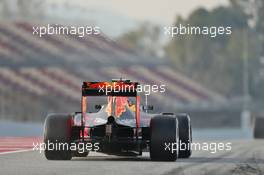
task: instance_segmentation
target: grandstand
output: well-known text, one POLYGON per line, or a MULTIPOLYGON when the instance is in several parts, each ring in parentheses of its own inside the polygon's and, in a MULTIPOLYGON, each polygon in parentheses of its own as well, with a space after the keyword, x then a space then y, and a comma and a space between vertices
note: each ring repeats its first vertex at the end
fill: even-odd
POLYGON ((121 77, 141 82, 145 84, 155 85, 166 84, 166 93, 162 94, 156 93, 151 95, 149 99, 153 105, 157 106, 157 110, 176 109, 177 105, 204 103, 212 103, 226 100, 222 96, 208 89, 189 79, 172 68, 167 61, 157 58, 143 56, 133 50, 124 47, 102 35, 87 36, 82 38, 72 35, 47 35, 41 38, 32 34, 32 26, 38 25, 24 22, 0 22, 0 65, 0 117, 17 120, 43 120, 47 112, 71 112, 80 110, 80 89, 82 81, 107 81, 113 78, 119 78, 121 77))

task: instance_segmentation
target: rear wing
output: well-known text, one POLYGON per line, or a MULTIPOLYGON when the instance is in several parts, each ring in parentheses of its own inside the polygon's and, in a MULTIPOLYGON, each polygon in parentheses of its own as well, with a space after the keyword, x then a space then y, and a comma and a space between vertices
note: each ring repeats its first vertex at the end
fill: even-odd
POLYGON ((127 96, 136 97, 137 95, 137 87, 139 83, 138 82, 120 81, 112 82, 83 82, 82 89, 82 96, 123 96, 127 96))
POLYGON ((82 89, 82 118, 81 122, 82 128, 82 136, 84 140, 84 126, 86 118, 87 105, 87 101, 86 100, 87 96, 119 96, 136 97, 136 109, 135 113, 136 117, 136 132, 138 137, 138 129, 140 126, 140 111, 139 113, 140 105, 140 97, 137 93, 137 88, 139 84, 138 82, 132 82, 128 81, 118 80, 119 81, 105 82, 83 82, 82 89))

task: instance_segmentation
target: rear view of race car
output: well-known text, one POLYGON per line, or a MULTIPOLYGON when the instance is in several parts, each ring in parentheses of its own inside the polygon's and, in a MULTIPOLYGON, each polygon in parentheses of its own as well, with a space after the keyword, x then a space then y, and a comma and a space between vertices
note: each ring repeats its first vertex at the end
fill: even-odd
POLYGON ((127 80, 114 80, 110 82, 84 82, 82 86, 82 111, 69 114, 50 114, 46 119, 44 126, 44 131, 45 155, 48 160, 69 160, 73 157, 84 157, 88 155, 89 151, 96 151, 114 155, 131 156, 141 156, 143 151, 149 151, 151 160, 164 161, 174 161, 178 158, 189 158, 191 155, 191 150, 192 134, 190 118, 187 114, 161 113, 156 114, 145 112, 152 107, 140 105, 140 96, 137 90, 138 83, 127 80), (105 97, 105 104, 94 105, 98 111, 94 112, 86 111, 91 103, 89 103, 89 97, 105 97), (80 145, 86 145, 81 147, 83 151, 80 151, 80 145))

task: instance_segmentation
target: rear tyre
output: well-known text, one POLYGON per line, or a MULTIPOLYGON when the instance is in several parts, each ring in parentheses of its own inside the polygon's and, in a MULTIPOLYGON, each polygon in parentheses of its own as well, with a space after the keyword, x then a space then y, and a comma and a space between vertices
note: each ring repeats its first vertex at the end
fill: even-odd
POLYGON ((150 126, 150 154, 151 160, 156 161, 174 161, 177 159, 178 153, 177 145, 179 140, 178 123, 177 118, 174 116, 157 115, 151 119, 150 126), (170 144, 169 149, 165 146, 170 144), (171 149, 173 148, 174 150, 171 149))
POLYGON ((179 125, 179 156, 177 157, 182 158, 188 158, 190 157, 192 153, 191 149, 192 137, 192 131, 190 117, 186 114, 178 114, 177 117, 179 125))
POLYGON ((255 119, 254 128, 254 138, 259 139, 264 139, 264 118, 257 118, 255 119))
POLYGON ((45 157, 49 160, 69 160, 72 158, 72 154, 70 148, 71 134, 72 122, 72 118, 70 115, 64 114, 50 114, 52 115, 48 115, 45 121, 44 128, 44 142, 46 146, 45 149, 44 154, 45 152, 45 157), (62 145, 63 145, 56 149, 55 146, 62 145), (68 144, 68 149, 67 147, 68 144))

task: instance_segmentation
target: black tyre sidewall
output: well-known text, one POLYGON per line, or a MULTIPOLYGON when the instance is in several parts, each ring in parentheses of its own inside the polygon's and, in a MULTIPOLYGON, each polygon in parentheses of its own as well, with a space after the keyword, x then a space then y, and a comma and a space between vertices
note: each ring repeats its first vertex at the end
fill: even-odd
MULTIPOLYGON (((191 122, 190 117, 186 114, 179 114, 177 115, 179 127, 179 142, 180 140, 179 147, 179 158, 189 158, 191 156, 192 152, 191 148, 192 138, 192 133, 191 122), (183 150, 180 149, 181 145, 180 146, 181 142, 183 145, 184 143, 186 148, 187 149, 183 150)), ((184 148, 183 146, 182 148, 184 148)))
POLYGON ((72 118, 70 115, 66 114, 50 114, 52 115, 48 115, 45 121, 44 128, 44 142, 46 145, 45 152, 45 157, 49 160, 69 160, 72 158, 71 151, 70 149, 66 150, 48 150, 46 146, 50 143, 56 144, 63 143, 69 144, 69 148, 70 146, 71 138, 72 118))
POLYGON ((170 116, 159 115, 152 118, 150 124, 151 135, 150 138, 150 154, 151 160, 158 161, 175 161, 177 158, 178 154, 178 150, 173 152, 169 151, 170 150, 165 150, 165 143, 167 144, 178 143, 179 138, 178 135, 178 122, 176 117, 170 116))
POLYGON ((264 139, 264 118, 255 118, 254 131, 254 138, 259 139, 264 139))

